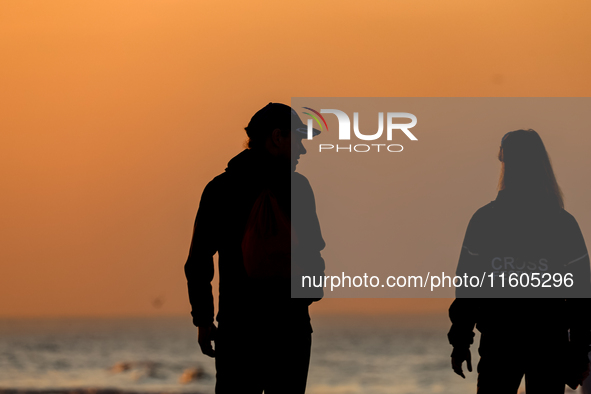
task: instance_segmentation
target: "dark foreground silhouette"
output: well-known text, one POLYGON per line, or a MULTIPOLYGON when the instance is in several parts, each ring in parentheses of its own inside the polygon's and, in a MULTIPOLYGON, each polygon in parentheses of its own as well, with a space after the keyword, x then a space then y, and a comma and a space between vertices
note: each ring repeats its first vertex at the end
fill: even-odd
POLYGON ((231 159, 225 172, 212 180, 204 189, 195 223, 190 252, 185 267, 194 324, 199 328, 199 342, 203 353, 216 358, 216 393, 304 393, 306 384, 310 354, 312 330, 307 306, 321 298, 321 294, 313 298, 290 299, 290 272, 292 266, 308 267, 307 273, 323 274, 324 264, 319 252, 325 247, 316 214, 313 192, 305 177, 295 172, 298 160, 306 151, 302 144, 305 128, 298 116, 287 105, 270 103, 254 115, 246 129, 250 147, 231 159), (219 256, 219 311, 217 315, 218 327, 213 324, 214 310, 211 282, 214 274, 213 255, 217 252, 219 256))
POLYGON ((502 165, 500 190, 496 200, 478 210, 469 222, 458 265, 457 275, 478 275, 483 272, 505 275, 505 289, 480 289, 474 290, 458 288, 455 300, 448 311, 452 324, 448 337, 454 348, 452 355, 452 369, 464 378, 462 365, 465 360, 468 371, 472 371, 470 346, 473 342, 474 326, 482 333, 478 351, 481 357, 477 367, 478 375, 478 393, 516 393, 524 375, 527 393, 564 393, 566 383, 573 389, 588 375, 589 362, 588 355, 590 340, 589 298, 590 277, 589 258, 583 237, 576 221, 563 207, 562 194, 555 179, 546 150, 538 134, 532 130, 518 130, 503 136, 499 155, 502 165), (511 289, 507 284, 508 275, 513 273, 543 278, 540 284, 511 289), (556 286, 559 274, 562 279, 568 274, 572 276, 575 286, 556 286), (542 288, 546 274, 550 274, 550 288, 542 288))

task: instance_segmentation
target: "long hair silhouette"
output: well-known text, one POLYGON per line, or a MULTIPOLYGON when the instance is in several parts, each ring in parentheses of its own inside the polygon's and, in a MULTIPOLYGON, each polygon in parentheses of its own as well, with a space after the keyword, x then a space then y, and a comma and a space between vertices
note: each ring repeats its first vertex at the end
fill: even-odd
POLYGON ((550 158, 542 140, 536 131, 529 129, 512 131, 506 134, 502 139, 498 157, 502 164, 499 182, 499 190, 505 190, 527 195, 533 198, 545 198, 550 200, 560 208, 564 208, 564 198, 553 171, 550 158))

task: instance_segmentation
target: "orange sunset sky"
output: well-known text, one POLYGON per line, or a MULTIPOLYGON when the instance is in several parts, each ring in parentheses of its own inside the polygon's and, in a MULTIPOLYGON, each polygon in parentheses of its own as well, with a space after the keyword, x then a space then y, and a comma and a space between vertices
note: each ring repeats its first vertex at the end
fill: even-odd
MULTIPOLYGON (((224 169, 227 161, 244 147, 244 128, 253 113, 270 101, 289 103, 291 97, 327 96, 471 97, 506 96, 591 96, 591 2, 585 1, 446 0, 311 1, 51 0, 2 0, 0 10, 0 316, 163 315, 188 313, 189 307, 183 270, 200 195, 207 182, 224 169)), ((326 300, 314 306, 314 313, 337 312, 436 311, 446 307, 449 300, 326 300)), ((577 143, 591 144, 588 134, 577 143)))

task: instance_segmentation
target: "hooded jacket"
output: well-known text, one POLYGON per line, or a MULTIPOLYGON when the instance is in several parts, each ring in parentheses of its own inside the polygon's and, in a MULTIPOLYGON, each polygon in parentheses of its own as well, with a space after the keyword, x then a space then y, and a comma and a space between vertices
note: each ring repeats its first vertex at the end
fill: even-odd
POLYGON ((475 326, 482 333, 481 353, 500 351, 507 346, 540 347, 544 344, 568 342, 570 333, 570 346, 579 354, 586 354, 589 350, 590 335, 589 302, 590 275, 589 258, 583 237, 575 218, 553 201, 522 192, 511 192, 502 190, 494 201, 479 209, 470 220, 462 247, 456 275, 480 275, 485 271, 487 276, 485 288, 470 291, 463 288, 457 288, 456 299, 448 310, 452 325, 448 335, 449 342, 457 349, 468 348, 473 341, 473 330, 475 326), (555 287, 553 279, 546 282, 542 278, 541 285, 512 288, 507 284, 511 273, 542 276, 557 273, 563 278, 571 273, 575 286, 568 288, 564 286, 555 287), (495 277, 495 289, 488 288, 488 276, 491 272, 495 277), (504 274, 504 286, 501 290, 500 274, 504 274), (551 288, 542 288, 542 283, 551 284, 551 288))
POLYGON ((313 300, 307 299, 290 299, 290 280, 285 278, 263 279, 250 278, 247 274, 243 262, 241 246, 248 218, 255 202, 263 190, 270 190, 276 197, 280 207, 288 217, 293 217, 292 224, 306 250, 306 260, 319 272, 324 273, 324 262, 319 253, 325 246, 316 214, 313 192, 306 178, 302 174, 292 173, 289 177, 289 168, 284 168, 265 153, 244 150, 230 161, 224 173, 214 178, 204 189, 195 222, 191 245, 185 268, 194 326, 206 326, 212 323, 214 318, 214 305, 211 282, 214 275, 213 255, 217 252, 219 256, 219 308, 216 320, 221 323, 228 322, 243 324, 250 321, 281 322, 311 330, 308 306, 313 300), (291 195, 301 196, 291 205, 291 195))

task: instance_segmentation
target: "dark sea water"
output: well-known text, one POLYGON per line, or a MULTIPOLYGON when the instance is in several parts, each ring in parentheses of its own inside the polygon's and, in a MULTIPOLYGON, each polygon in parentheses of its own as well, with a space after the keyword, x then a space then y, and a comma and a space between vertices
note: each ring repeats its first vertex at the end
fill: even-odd
MULTIPOLYGON (((31 389, 50 390, 88 388, 110 388, 123 391, 146 392, 181 392, 214 393, 215 373, 213 360, 201 354, 197 342, 197 332, 187 317, 168 318, 102 319, 0 319, 0 389, 31 389)), ((378 317, 356 316, 315 316, 314 321, 313 347, 307 393, 314 394, 475 393, 476 373, 470 373, 465 381, 450 370, 450 349, 446 336, 448 325, 446 317, 442 315, 428 316, 396 316, 378 317)), ((473 353, 473 362, 477 363, 477 356, 473 353)))

